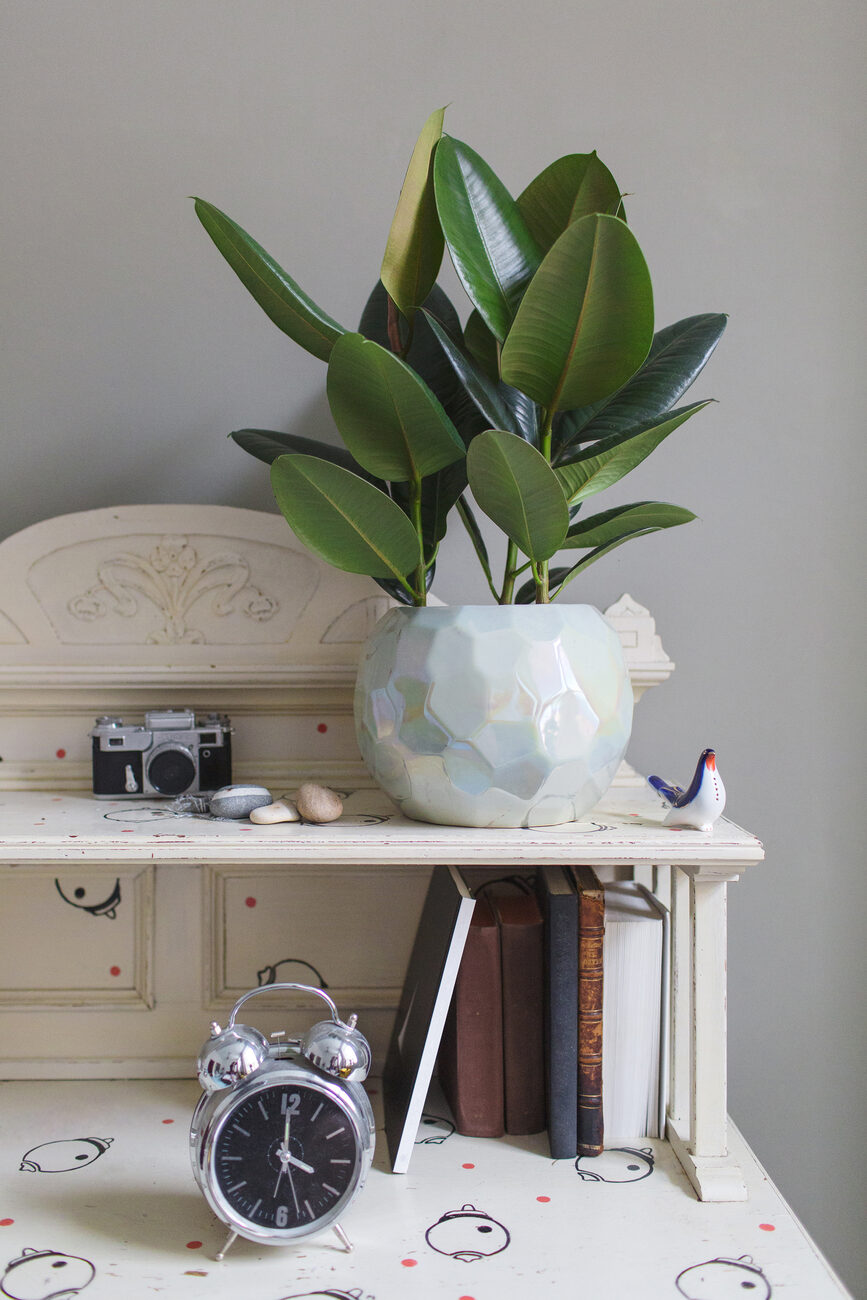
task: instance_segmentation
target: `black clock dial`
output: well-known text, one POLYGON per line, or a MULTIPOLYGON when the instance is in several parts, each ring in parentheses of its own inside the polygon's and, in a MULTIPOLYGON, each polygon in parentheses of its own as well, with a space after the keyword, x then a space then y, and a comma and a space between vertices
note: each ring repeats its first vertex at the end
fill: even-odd
POLYGON ((229 1113, 215 1141, 214 1158, 216 1181, 224 1199, 236 1214, 254 1224, 271 1229, 303 1228, 330 1214, 355 1186, 359 1169, 358 1146, 352 1122, 344 1110, 328 1094, 298 1082, 270 1086, 252 1094, 229 1113))

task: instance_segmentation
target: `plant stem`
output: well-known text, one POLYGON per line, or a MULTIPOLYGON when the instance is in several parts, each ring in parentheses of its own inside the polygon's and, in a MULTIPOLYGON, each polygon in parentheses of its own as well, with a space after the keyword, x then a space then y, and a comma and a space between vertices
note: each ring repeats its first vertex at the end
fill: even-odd
POLYGON ((401 313, 392 298, 388 295, 387 302, 387 332, 390 350, 402 359, 406 357, 412 342, 414 327, 413 319, 409 319, 406 341, 401 340, 401 313))
MULTIPOLYGON (((549 589, 549 563, 547 559, 534 566, 534 575, 536 582, 536 603, 542 604, 550 602, 549 589)), ((553 410, 543 407, 543 420, 540 437, 540 450, 550 466, 552 459, 552 432, 553 410)))
POLYGON ((426 566, 424 560, 424 551, 421 504, 422 490, 422 477, 417 474, 411 481, 411 519, 417 535, 419 544, 419 563, 414 572, 415 589, 414 594, 414 604, 421 606, 426 605, 426 566))
POLYGON ((516 543, 510 539, 508 543, 502 592, 499 597, 499 604, 509 604, 513 603, 515 579, 518 571, 517 566, 518 553, 516 543))

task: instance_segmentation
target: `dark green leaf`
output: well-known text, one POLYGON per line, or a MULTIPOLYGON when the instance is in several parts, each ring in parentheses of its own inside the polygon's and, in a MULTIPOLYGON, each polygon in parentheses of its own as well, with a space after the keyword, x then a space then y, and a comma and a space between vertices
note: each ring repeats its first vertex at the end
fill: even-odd
POLYGON ((621 204, 619 187, 608 169, 594 151, 589 154, 573 154, 562 157, 547 167, 529 184, 516 201, 519 209, 540 250, 545 254, 568 225, 583 216, 603 212, 617 217, 621 204))
POLYGON ((495 382, 499 382, 499 344, 477 309, 473 309, 468 317, 464 330, 464 340, 467 348, 486 375, 495 382))
POLYGON ((466 496, 462 496, 457 503, 458 512, 471 540, 489 585, 493 591, 493 581, 489 557, 485 541, 471 507, 466 496))
POLYGON ((555 463, 567 459, 569 448, 575 444, 618 433, 658 419, 673 408, 701 372, 722 336, 728 318, 723 313, 709 313, 686 318, 657 332, 646 361, 624 386, 607 399, 585 408, 562 413, 562 423, 554 430, 555 463))
POLYGON ((345 332, 344 328, 319 308, 265 250, 228 216, 206 201, 195 198, 196 214, 218 249, 257 302, 276 325, 298 344, 322 360, 327 360, 334 342, 345 332))
MULTIPOLYGON (((404 361, 421 376, 447 410, 460 387, 454 373, 424 314, 416 313, 413 320, 412 339, 404 361)), ((371 292, 359 323, 358 332, 387 349, 391 348, 388 333, 388 295, 380 280, 371 292)), ((462 336, 459 317, 448 297, 439 286, 435 286, 422 305, 441 322, 453 338, 460 340, 462 336)))
POLYGON ((436 150, 434 162, 434 183, 439 218, 454 265, 468 295, 495 336, 502 341, 508 333, 523 291, 539 263, 539 252, 512 197, 486 162, 467 145, 448 136, 443 136, 436 150))
POLYGON ((279 508, 300 540, 325 561, 343 570, 378 577, 402 578, 416 568, 420 561, 419 541, 410 521, 390 498, 366 481, 335 464, 312 456, 291 454, 277 458, 271 469, 271 482, 279 508))
POLYGON ((568 510, 564 493, 557 476, 541 453, 517 436, 506 431, 489 430, 474 438, 467 452, 467 471, 471 489, 478 505, 530 559, 537 563, 546 560, 560 548, 568 527, 568 510))
MULTIPOLYGON (((446 532, 449 513, 467 488, 467 481, 465 459, 462 458, 438 472, 425 478, 422 487, 421 512, 423 542, 425 561, 430 561, 446 532)), ((392 498, 407 515, 411 516, 411 495, 409 483, 403 482, 394 482, 390 485, 392 498)))
POLYGON ((375 342, 364 339, 361 334, 346 334, 334 345, 328 367, 327 394, 333 417, 351 453, 368 472, 391 481, 405 481, 432 474, 464 455, 464 444, 436 397, 411 367, 375 342))
POLYGON ((557 467, 555 472, 571 505, 612 485, 641 463, 667 436, 708 403, 693 404, 671 413, 667 420, 649 427, 630 430, 625 433, 599 440, 576 455, 570 463, 557 467))
POLYGON ((666 503, 656 502, 640 502, 614 508, 585 518, 571 525, 562 545, 563 549, 585 548, 590 549, 605 546, 612 542, 639 532, 649 532, 684 524, 694 520, 696 516, 687 509, 666 503))
POLYGON ((623 385, 644 361, 652 341, 653 325, 652 285, 643 255, 628 227, 616 217, 594 214, 574 221, 554 243, 526 290, 501 355, 501 377, 551 411, 576 407, 603 398, 623 385))
POLYGON ((371 477, 358 463, 345 448, 328 444, 302 436, 283 432, 253 429, 245 429, 232 432, 230 437, 247 452, 270 465, 278 456, 292 452, 311 455, 327 460, 363 477, 371 477))
MULTIPOLYGON (((522 437, 526 436, 514 409, 503 397, 503 386, 492 382, 460 347, 433 315, 426 312, 431 328, 449 360, 460 382, 486 423, 486 428, 503 428, 522 437)), ((524 418, 529 419, 528 400, 524 399, 524 418)), ((513 390, 509 390, 517 397, 524 397, 513 390)))
MULTIPOLYGON (((535 603, 537 591, 535 579, 530 579, 519 588, 514 599, 515 604, 526 604, 535 603)), ((570 571, 568 568, 551 568, 549 572, 549 592, 553 592, 556 587, 570 571)))
POLYGON ((444 241, 437 214, 433 186, 432 163, 434 150, 441 135, 445 109, 440 109, 431 114, 423 127, 412 154, 391 226, 381 270, 381 279, 387 291, 402 313, 408 318, 427 296, 436 280, 442 260, 444 241))

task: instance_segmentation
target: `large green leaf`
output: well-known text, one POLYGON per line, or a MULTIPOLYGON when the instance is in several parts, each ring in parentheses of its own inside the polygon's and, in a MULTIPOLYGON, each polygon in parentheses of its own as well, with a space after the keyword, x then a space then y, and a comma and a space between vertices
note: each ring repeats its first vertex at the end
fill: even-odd
POLYGON ((708 403, 701 401, 671 413, 670 418, 647 428, 638 428, 600 440, 582 451, 568 464, 557 467, 555 472, 571 505, 609 487, 627 474, 645 459, 667 436, 708 403))
POLYGON ((407 516, 390 498, 366 481, 331 462, 307 455, 289 454, 278 458, 271 467, 271 482, 279 508, 300 540, 328 563, 346 571, 384 578, 402 578, 416 568, 420 561, 419 539, 407 516))
POLYGON ((228 216, 206 201, 196 198, 195 203, 196 214, 218 249, 257 302, 275 324, 298 344, 322 360, 327 360, 334 342, 345 332, 344 328, 318 307, 267 252, 228 216))
POLYGON ((534 563, 546 560, 558 550, 566 534, 569 521, 566 499, 557 477, 542 454, 518 436, 503 430, 488 430, 474 439, 467 452, 467 470, 470 487, 479 506, 534 563))
POLYGON ((646 361, 624 386, 608 398, 591 406, 562 413, 555 428, 555 461, 568 460, 570 448, 576 444, 620 432, 657 419, 673 408, 703 369, 718 343, 726 326, 727 317, 720 313, 707 313, 686 318, 657 332, 646 361))
POLYGON ((503 401, 497 384, 493 383, 467 354, 462 349, 435 317, 426 312, 431 327, 462 385, 482 416, 487 422, 487 427, 504 428, 523 437, 523 432, 508 405, 503 401))
POLYGON ((516 199, 517 205, 540 250, 546 253, 571 222, 592 213, 605 213, 617 216, 621 206, 621 194, 615 179, 595 151, 589 154, 571 154, 558 159, 543 170, 516 199))
POLYGON ((346 334, 334 345, 328 367, 327 394, 333 416, 351 454, 368 472, 391 481, 405 481, 431 474, 463 456, 464 444, 436 397, 413 369, 395 355, 359 334, 346 334))
POLYGON ((468 295, 495 336, 502 341, 508 332, 524 289, 539 264, 539 252, 512 197, 486 162, 467 145, 448 136, 443 136, 436 150, 434 161, 434 185, 440 222, 454 265, 468 295))
POLYGON ((625 223, 612 216, 592 214, 573 222, 554 243, 526 290, 501 355, 501 377, 551 411, 566 409, 598 400, 619 388, 641 366, 651 345, 653 333, 653 299, 649 273, 638 243, 625 223))
POLYGON ((401 191, 389 234, 381 270, 381 279, 390 296, 404 315, 409 316, 425 299, 436 281, 443 255, 444 241, 437 213, 433 187, 432 163, 434 151, 441 136, 445 109, 438 109, 428 118, 415 145, 401 191))
POLYGON ((613 508, 586 518, 571 525, 562 544, 562 549, 597 548, 639 531, 646 532, 655 531, 687 523, 696 517, 690 510, 667 503, 646 501, 613 508))

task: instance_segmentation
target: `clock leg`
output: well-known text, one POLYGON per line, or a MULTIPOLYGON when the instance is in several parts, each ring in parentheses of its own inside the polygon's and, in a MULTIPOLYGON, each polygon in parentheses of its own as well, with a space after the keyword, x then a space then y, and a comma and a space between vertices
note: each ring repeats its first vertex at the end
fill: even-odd
POLYGON ((215 1256, 215 1260, 222 1261, 229 1250, 237 1238, 238 1234, 235 1231, 231 1231, 223 1247, 215 1256))
POLYGON ((350 1240, 340 1225, 335 1223, 333 1226, 334 1231, 347 1253, 352 1252, 354 1248, 350 1240))

